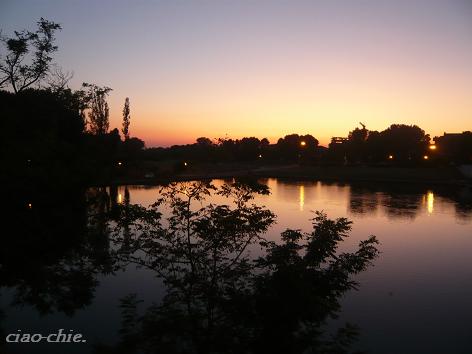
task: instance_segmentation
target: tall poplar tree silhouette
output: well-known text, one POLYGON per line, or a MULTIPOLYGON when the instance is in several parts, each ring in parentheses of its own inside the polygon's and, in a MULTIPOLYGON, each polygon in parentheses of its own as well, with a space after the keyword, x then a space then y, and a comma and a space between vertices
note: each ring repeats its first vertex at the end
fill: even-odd
POLYGON ((129 99, 130 98, 126 97, 124 106, 123 111, 123 115, 122 132, 125 139, 126 140, 130 139, 129 138, 129 134, 130 116, 130 106, 129 99))

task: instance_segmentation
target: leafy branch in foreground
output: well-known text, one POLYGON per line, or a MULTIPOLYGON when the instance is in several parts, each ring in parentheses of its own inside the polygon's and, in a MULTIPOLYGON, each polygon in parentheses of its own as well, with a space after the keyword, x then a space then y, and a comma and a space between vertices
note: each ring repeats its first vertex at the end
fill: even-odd
MULTIPOLYGON (((190 183, 173 183, 162 189, 158 200, 149 208, 133 205, 120 209, 114 241, 121 246, 118 256, 125 260, 155 271, 171 286, 187 287, 192 288, 195 282, 200 282, 199 286, 216 286, 222 280, 227 281, 235 268, 243 267, 247 261, 244 253, 249 245, 262 240, 261 236, 275 220, 274 214, 268 210, 248 203, 253 197, 249 191, 251 187, 238 183, 223 186, 219 189, 206 182, 194 182, 190 183), (218 205, 210 204, 203 206, 205 199, 213 193, 232 199, 232 205, 218 205), (162 210, 168 210, 168 216, 164 219, 162 210), (194 204, 199 204, 201 208, 194 208, 194 204)), ((260 189, 258 193, 267 193, 267 189, 260 189)))
POLYGON ((37 23, 37 30, 34 32, 24 30, 22 31, 15 31, 15 36, 10 38, 4 37, 0 38, 6 51, 6 55, 2 56, 0 62, 0 88, 9 84, 15 93, 20 92, 29 87, 35 84, 39 84, 48 74, 53 59, 51 55, 59 48, 54 45, 56 31, 61 29, 60 25, 42 18, 37 23), (32 55, 28 55, 31 51, 32 55))
POLYGON ((266 186, 238 182, 228 183, 218 188, 206 182, 187 183, 174 183, 162 189, 158 201, 149 208, 133 205, 120 208, 116 219, 117 227, 114 238, 117 247, 116 255, 124 264, 133 263, 156 272, 165 282, 167 293, 163 301, 148 308, 143 315, 138 315, 136 308, 138 301, 134 295, 124 299, 122 305, 124 318, 121 344, 114 348, 108 348, 111 352, 152 353, 157 350, 168 353, 306 353, 347 353, 356 336, 356 328, 348 324, 329 336, 322 329, 329 317, 335 318, 340 309, 340 296, 357 286, 352 276, 365 270, 378 255, 376 238, 372 236, 359 244, 358 249, 351 253, 338 253, 338 245, 349 236, 351 222, 344 218, 332 220, 319 211, 314 215, 312 232, 308 233, 290 229, 281 233, 281 243, 265 240, 263 235, 275 221, 275 216, 270 210, 250 203, 256 193, 268 194, 266 186), (217 205, 205 202, 209 196, 228 198, 229 204, 217 205), (247 249, 257 243, 262 250, 258 258, 251 257, 247 249))

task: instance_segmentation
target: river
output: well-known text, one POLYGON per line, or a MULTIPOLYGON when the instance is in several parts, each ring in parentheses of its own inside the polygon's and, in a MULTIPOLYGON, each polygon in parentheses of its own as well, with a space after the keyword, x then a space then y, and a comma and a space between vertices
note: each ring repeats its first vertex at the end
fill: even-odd
MULTIPOLYGON (((377 236, 381 253, 372 266, 355 278, 360 284, 359 291, 351 291, 343 297, 340 317, 328 325, 349 321, 360 328, 360 337, 355 347, 373 353, 470 353, 472 342, 470 331, 472 288, 472 192, 470 187, 445 187, 402 184, 345 184, 310 181, 287 181, 275 179, 260 180, 269 186, 271 194, 256 196, 254 203, 264 205, 277 215, 277 220, 266 235, 268 239, 278 241, 280 232, 288 228, 311 231, 311 219, 315 210, 323 210, 331 218, 346 217, 353 221, 352 233, 339 251, 353 250, 359 242, 371 235, 377 236)), ((88 342, 81 344, 12 344, 7 348, 13 353, 62 353, 66 350, 71 353, 88 353, 96 342, 112 344, 116 341, 121 320, 118 308, 119 300, 130 293, 137 293, 144 302, 142 306, 162 300, 164 292, 162 282, 152 272, 129 265, 125 270, 100 272, 95 276, 89 301, 84 301, 67 315, 57 307, 41 316, 33 291, 27 296, 18 296, 18 288, 33 286, 24 279, 12 281, 1 288, 0 307, 4 311, 3 333, 52 333, 61 328, 74 333, 81 333, 88 342)), ((123 203, 126 196, 130 202, 146 206, 155 201, 159 193, 158 186, 120 186, 111 194, 116 203, 123 203)), ((211 202, 218 203, 224 200, 214 196, 211 202)), ((54 268, 67 266, 59 261, 54 268)), ((80 288, 74 296, 81 297, 80 288)), ((214 184, 221 185, 224 181, 218 180, 214 184)), ((55 289, 55 296, 62 291, 55 289)), ((35 264, 23 265, 34 268, 35 264)), ((59 277, 52 281, 61 282, 59 277)))

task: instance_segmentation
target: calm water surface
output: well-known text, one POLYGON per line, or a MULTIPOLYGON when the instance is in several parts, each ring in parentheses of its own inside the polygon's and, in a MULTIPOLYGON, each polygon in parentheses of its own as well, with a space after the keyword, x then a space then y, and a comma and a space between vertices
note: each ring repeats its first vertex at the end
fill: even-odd
MULTIPOLYGON (((470 329, 472 289, 472 190, 466 187, 448 189, 435 187, 402 185, 368 185, 330 184, 306 181, 297 182, 269 179, 261 181, 271 187, 271 195, 257 197, 255 202, 266 206, 277 215, 277 222, 266 236, 270 239, 278 241, 280 232, 288 228, 310 231, 313 211, 324 210, 330 218, 347 216, 354 222, 351 236, 343 245, 341 250, 353 250, 360 241, 373 234, 379 238, 381 254, 373 266, 357 277, 361 288, 344 296, 339 322, 349 322, 359 326, 361 334, 358 347, 373 353, 472 353, 472 334, 470 329)), ((130 266, 126 271, 98 276, 93 301, 70 316, 58 312, 42 316, 31 306, 22 304, 12 305, 17 285, 1 289, 0 306, 4 311, 3 332, 11 333, 20 329, 26 333, 47 333, 62 328, 83 334, 88 343, 76 345, 60 344, 45 346, 21 344, 8 347, 14 353, 62 353, 66 350, 72 353, 88 353, 93 342, 112 343, 116 341, 120 324, 119 299, 130 293, 138 293, 145 306, 160 300, 164 293, 162 283, 151 272, 130 266)), ((147 206, 158 197, 158 187, 129 186, 130 203, 137 203, 147 206)), ((116 202, 123 202, 126 187, 119 187, 116 193, 116 202)), ((224 202, 224 199, 213 198, 213 202, 224 202)), ((224 181, 214 181, 217 186, 224 181)))

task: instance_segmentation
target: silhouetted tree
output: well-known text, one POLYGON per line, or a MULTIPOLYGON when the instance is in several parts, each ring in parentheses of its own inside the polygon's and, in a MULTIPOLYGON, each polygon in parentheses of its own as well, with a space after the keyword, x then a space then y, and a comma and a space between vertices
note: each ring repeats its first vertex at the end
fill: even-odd
POLYGON ((378 242, 374 235, 359 243, 357 250, 351 253, 338 253, 338 247, 349 235, 352 222, 345 218, 330 220, 323 212, 316 212, 313 221, 313 230, 309 233, 288 229, 281 234, 282 243, 270 242, 264 245, 267 254, 257 260, 257 271, 254 277, 254 294, 250 300, 254 305, 254 313, 257 325, 251 328, 251 332, 255 329, 253 346, 256 353, 350 353, 350 347, 357 334, 356 328, 348 324, 340 328, 331 339, 323 335, 322 327, 328 317, 335 317, 341 308, 340 299, 347 291, 357 288, 357 283, 352 280, 352 276, 365 270, 379 254, 377 247, 378 242))
POLYGON ((16 94, 35 84, 39 84, 47 75, 53 58, 51 54, 57 51, 58 47, 53 44, 55 39, 54 35, 56 31, 62 29, 59 24, 41 18, 37 23, 37 29, 35 32, 25 31, 15 31, 15 36, 11 38, 4 37, 0 38, 6 50, 6 55, 1 57, 0 64, 0 88, 9 85, 16 94))
POLYGON ((377 131, 370 131, 368 138, 366 142, 366 150, 367 160, 370 162, 376 162, 385 161, 388 155, 391 155, 385 150, 388 150, 383 141, 381 133, 377 131))
POLYGON ((256 160, 261 152, 261 142, 258 138, 252 137, 244 138, 237 141, 237 153, 238 159, 243 160, 256 160))
POLYGON ((196 141, 199 146, 203 146, 208 147, 213 145, 212 140, 206 137, 200 137, 196 139, 196 141))
POLYGON ((16 94, 5 91, 0 91, 0 116, 8 119, 3 119, 3 128, 4 134, 0 142, 0 157, 2 162, 0 166, 0 178, 23 183, 30 185, 45 185, 60 183, 76 183, 82 177, 81 150, 81 145, 84 128, 83 122, 79 114, 77 104, 71 92, 65 92, 61 95, 57 95, 47 90, 39 90, 27 89, 16 94))
POLYGON ((42 315, 57 312, 61 312, 70 315, 92 302, 99 274, 111 272, 113 260, 109 257, 107 235, 97 233, 98 219, 106 220, 104 214, 88 213, 96 206, 92 194, 86 198, 85 189, 61 185, 57 183, 42 184, 36 188, 17 182, 10 186, 12 191, 3 191, 3 201, 10 206, 3 211, 3 216, 11 222, 3 230, 2 246, 0 250, 0 287, 12 287, 12 305, 23 306, 27 304, 32 306, 42 315))
POLYGON ((373 236, 359 244, 358 249, 352 253, 338 253, 338 246, 349 234, 351 222, 344 218, 331 220, 321 213, 317 213, 313 221, 313 231, 307 234, 295 229, 283 231, 281 244, 265 240, 262 235, 274 221, 274 216, 268 209, 250 203, 255 193, 268 194, 267 187, 251 181, 239 181, 217 188, 204 182, 172 184, 161 191, 161 196, 152 207, 146 208, 136 205, 122 207, 115 236, 117 255, 126 265, 130 262, 151 270, 164 280, 168 290, 162 304, 151 306, 141 317, 136 310, 139 301, 134 294, 122 300, 123 325, 120 332, 122 341, 116 348, 99 348, 96 353, 153 353, 157 350, 169 353, 348 353, 357 331, 351 326, 342 327, 332 338, 323 335, 322 327, 329 316, 334 317, 340 308, 340 297, 358 284, 351 277, 364 270, 378 254, 377 241, 373 236), (229 199, 230 205, 205 204, 205 200, 212 192, 229 199), (257 244, 266 252, 259 259, 251 259, 247 251, 251 244, 257 244), (163 210, 170 210, 169 217, 163 218, 163 210))
POLYGON ((83 83, 83 86, 86 91, 85 99, 87 103, 89 110, 88 119, 89 129, 92 134, 99 135, 103 135, 107 133, 109 128, 109 107, 106 99, 109 93, 112 89, 106 86, 102 87, 95 85, 96 84, 83 83))
POLYGON ((424 130, 415 125, 393 124, 388 128, 381 132, 370 132, 366 142, 367 153, 371 160, 378 161, 387 160, 390 155, 393 162, 414 162, 420 160, 428 148, 430 140, 429 135, 425 134, 424 130))
POLYGON ((122 134, 123 132, 124 139, 127 140, 129 139, 129 135, 130 115, 130 108, 129 99, 130 98, 126 97, 124 106, 123 111, 122 134))
POLYGON ((349 132, 348 139, 346 147, 347 158, 349 162, 362 162, 365 158, 366 142, 369 136, 369 132, 363 124, 362 129, 356 128, 352 131, 349 132))
POLYGON ((311 135, 305 135, 291 134, 279 139, 276 146, 277 150, 281 158, 288 160, 300 160, 302 157, 307 159, 312 158, 318 146, 318 140, 311 135))
POLYGON ((138 168, 140 162, 142 158, 142 153, 145 147, 145 143, 138 138, 133 137, 121 142, 119 154, 119 160, 125 162, 125 166, 121 168, 127 169, 127 171, 138 168))
POLYGON ((60 92, 68 89, 68 82, 73 78, 73 73, 69 71, 66 72, 62 70, 62 68, 56 65, 52 65, 51 69, 49 70, 49 74, 47 80, 48 89, 55 93, 59 93, 60 92))

